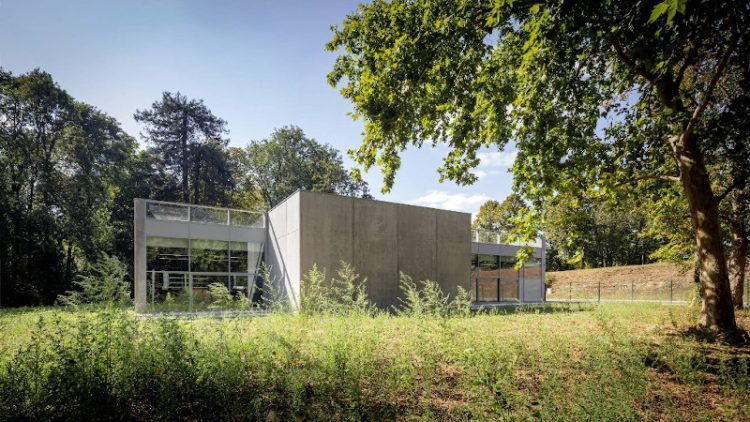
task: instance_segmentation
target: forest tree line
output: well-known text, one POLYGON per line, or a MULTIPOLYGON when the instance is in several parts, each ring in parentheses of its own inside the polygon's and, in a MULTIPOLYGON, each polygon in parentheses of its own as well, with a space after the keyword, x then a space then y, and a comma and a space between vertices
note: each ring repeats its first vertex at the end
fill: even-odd
POLYGON ((74 280, 104 253, 132 266, 133 198, 144 198, 260 210, 268 208, 300 188, 369 198, 367 183, 353 178, 345 167, 339 150, 306 136, 301 127, 289 126, 277 129, 265 139, 250 141, 245 148, 230 147, 226 121, 215 115, 202 100, 191 99, 179 93, 166 92, 152 104, 133 112, 141 128, 141 140, 127 133, 115 119, 93 106, 76 100, 54 81, 52 75, 40 70, 16 75, 0 70, 0 204, 0 306, 52 304, 57 296, 70 289, 74 280))

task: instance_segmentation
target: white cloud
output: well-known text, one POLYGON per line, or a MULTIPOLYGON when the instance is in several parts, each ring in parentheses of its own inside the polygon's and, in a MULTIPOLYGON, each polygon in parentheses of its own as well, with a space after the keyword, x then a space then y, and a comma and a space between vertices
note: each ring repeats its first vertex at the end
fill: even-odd
POLYGON ((481 179, 487 176, 488 174, 488 173, 482 170, 478 170, 473 172, 477 177, 477 178, 481 179))
POLYGON ((516 158, 518 151, 495 151, 493 152, 486 152, 478 153, 477 156, 480 160, 480 166, 487 167, 508 167, 512 166, 516 158))
POLYGON ((490 199, 490 197, 482 194, 467 195, 459 193, 453 194, 443 191, 431 190, 425 194, 413 200, 406 202, 410 204, 457 211, 475 213, 483 203, 490 199))

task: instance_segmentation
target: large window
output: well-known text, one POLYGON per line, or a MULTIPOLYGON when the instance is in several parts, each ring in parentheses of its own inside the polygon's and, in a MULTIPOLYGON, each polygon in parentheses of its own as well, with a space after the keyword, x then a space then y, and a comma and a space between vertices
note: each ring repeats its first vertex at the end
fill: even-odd
POLYGON ((515 268, 516 262, 516 257, 502 256, 500 258, 500 268, 498 276, 500 285, 500 301, 519 301, 519 270, 515 268))
POLYGON ((191 240, 191 272, 220 272, 224 273, 229 272, 229 242, 225 241, 205 240, 191 240))
POLYGON ((516 261, 515 257, 501 256, 485 254, 475 254, 472 258, 472 278, 475 284, 475 293, 478 302, 494 302, 515 301, 519 301, 519 278, 520 272, 515 267, 516 261))
POLYGON ((225 294, 219 301, 215 285, 219 284, 224 286, 229 296, 236 300, 244 297, 251 299, 254 293, 255 278, 262 252, 262 244, 245 242, 155 237, 148 237, 146 241, 147 247, 147 299, 152 304, 159 304, 169 310, 198 309, 205 307, 211 307, 220 302, 224 308, 228 305, 225 294))
POLYGON ((147 269, 155 271, 188 271, 189 256, 188 239, 181 239, 158 237, 149 237, 147 240, 147 269))

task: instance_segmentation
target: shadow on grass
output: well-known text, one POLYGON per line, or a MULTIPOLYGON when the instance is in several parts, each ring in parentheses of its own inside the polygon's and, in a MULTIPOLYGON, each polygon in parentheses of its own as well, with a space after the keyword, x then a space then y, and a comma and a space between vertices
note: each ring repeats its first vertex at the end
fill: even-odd
POLYGON ((12 316, 16 316, 25 314, 34 313, 38 314, 41 312, 60 310, 64 308, 58 307, 51 306, 47 307, 29 307, 7 308, 0 308, 0 317, 12 316))
POLYGON ((701 343, 713 344, 727 346, 740 349, 746 349, 750 354, 750 332, 740 328, 736 331, 732 333, 720 334, 710 330, 698 327, 692 327, 678 331, 674 334, 687 340, 697 341, 701 343))
POLYGON ((525 304, 501 306, 494 306, 480 307, 473 310, 476 314, 497 315, 528 314, 550 314, 567 313, 589 311, 594 310, 597 304, 583 303, 574 303, 554 304, 525 304))

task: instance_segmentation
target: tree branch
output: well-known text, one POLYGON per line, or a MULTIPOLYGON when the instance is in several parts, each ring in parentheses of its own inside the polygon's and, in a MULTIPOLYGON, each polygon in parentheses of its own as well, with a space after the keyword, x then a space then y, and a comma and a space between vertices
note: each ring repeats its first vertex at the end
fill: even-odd
POLYGON ((641 176, 636 176, 622 181, 616 185, 617 187, 645 180, 661 180, 674 182, 678 183, 680 182, 680 178, 676 176, 664 175, 639 175, 641 176))
POLYGON ((724 199, 732 192, 736 189, 742 187, 747 181, 748 177, 746 176, 737 178, 720 194, 716 196, 716 200, 717 204, 721 202, 724 199))
POLYGON ((691 64, 695 58, 696 54, 695 53, 696 49, 691 47, 686 55, 685 59, 679 70, 675 79, 675 84, 679 87, 684 79, 685 73, 690 64, 691 64))
POLYGON ((629 57, 625 53, 621 45, 617 39, 614 35, 610 35, 608 38, 618 58, 632 71, 637 74, 641 76, 654 86, 656 84, 657 76, 643 67, 638 65, 629 57))
POLYGON ((722 75, 725 67, 739 40, 739 32, 735 32, 716 67, 716 69, 707 89, 701 102, 697 108, 694 111, 692 116, 680 138, 681 143, 684 145, 692 134, 701 118, 703 113, 710 102, 717 84, 722 75))
POLYGON ((642 77, 653 86, 660 101, 665 106, 674 110, 681 110, 683 106, 681 100, 678 95, 679 90, 679 86, 674 83, 671 79, 663 78, 644 67, 639 65, 625 53, 620 43, 614 35, 610 35, 608 38, 618 58, 634 73, 642 77))

